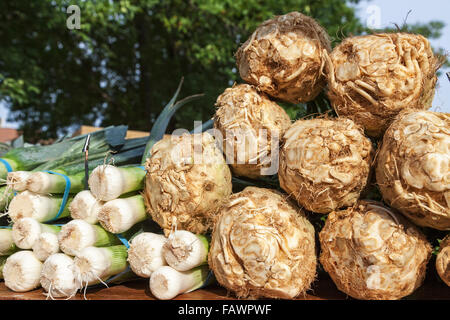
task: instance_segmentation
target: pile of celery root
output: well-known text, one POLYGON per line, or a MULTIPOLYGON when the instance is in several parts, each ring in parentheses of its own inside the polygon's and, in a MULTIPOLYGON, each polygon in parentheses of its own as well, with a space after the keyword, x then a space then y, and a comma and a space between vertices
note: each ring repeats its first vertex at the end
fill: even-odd
POLYGON ((24 292, 42 287, 48 298, 71 298, 78 294, 87 295, 88 289, 146 277, 152 295, 159 299, 170 299, 216 282, 239 298, 292 299, 306 295, 321 271, 327 273, 340 291, 356 299, 400 299, 411 294, 422 285, 432 262, 445 291, 450 285, 450 114, 430 111, 437 81, 436 73, 442 63, 423 36, 407 33, 382 33, 346 38, 332 50, 327 31, 312 18, 296 11, 263 22, 236 53, 237 66, 244 83, 227 88, 217 99, 214 118, 191 132, 164 135, 170 119, 179 108, 201 96, 196 94, 176 102, 181 86, 159 116, 148 138, 125 139, 126 126, 110 127, 91 134, 86 155, 86 136, 65 139, 48 146, 32 146, 13 149, 0 157, 0 206, 5 224, 0 229, 0 274, 9 290, 24 292), (292 121, 278 102, 312 105, 322 98, 321 92, 327 95, 332 111, 292 121))

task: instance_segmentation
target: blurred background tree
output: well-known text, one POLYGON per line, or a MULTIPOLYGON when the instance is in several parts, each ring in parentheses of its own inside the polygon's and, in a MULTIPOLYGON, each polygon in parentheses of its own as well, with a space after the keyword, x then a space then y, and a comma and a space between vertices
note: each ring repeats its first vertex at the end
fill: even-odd
MULTIPOLYGON (((169 128, 181 127, 192 130, 194 120, 208 120, 213 114, 216 97, 235 81, 241 81, 235 66, 234 53, 262 21, 292 11, 300 11, 317 19, 328 31, 335 45, 344 37, 368 32, 356 16, 354 6, 360 0, 271 0, 262 2, 258 0, 158 0, 84 1, 43 0, 38 1, 16 0, 0 2, 0 100, 5 102, 10 111, 10 120, 18 123, 28 141, 52 138, 72 131, 81 124, 94 125, 127 124, 130 129, 149 131, 154 120, 164 105, 173 94, 181 77, 186 77, 181 96, 205 92, 204 98, 185 107, 177 113, 169 128), (81 29, 70 30, 66 27, 67 7, 75 3, 81 8, 81 29)), ((327 100, 322 94, 316 101, 305 106, 283 104, 292 118, 327 109, 327 100)), ((432 38, 439 37, 444 23, 436 21, 410 27, 414 30, 432 38)))

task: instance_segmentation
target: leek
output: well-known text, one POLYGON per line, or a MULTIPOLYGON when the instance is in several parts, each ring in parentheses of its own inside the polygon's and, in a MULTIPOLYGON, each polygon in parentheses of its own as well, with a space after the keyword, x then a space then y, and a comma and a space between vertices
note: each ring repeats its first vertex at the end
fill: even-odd
POLYGON ((8 214, 11 220, 15 222, 19 219, 25 217, 33 218, 40 222, 46 222, 59 218, 67 217, 70 213, 68 207, 73 198, 68 198, 66 205, 58 218, 57 216, 63 200, 63 196, 49 196, 38 194, 28 191, 24 191, 17 194, 12 200, 8 209, 8 214))
POLYGON ((34 243, 32 247, 33 252, 38 259, 43 262, 47 260, 47 258, 56 253, 60 252, 57 234, 45 232, 40 234, 36 241, 34 243))
POLYGON ((203 264, 206 264, 208 255, 209 245, 208 239, 204 236, 195 234, 185 230, 178 230, 170 234, 166 242, 163 247, 163 255, 168 265, 178 271, 187 271, 203 264))
POLYGON ((40 276, 43 264, 34 254, 32 251, 22 250, 24 251, 19 251, 9 256, 3 268, 3 275, 6 287, 16 292, 23 292, 30 291, 40 286, 40 276))
POLYGON ((157 299, 166 300, 175 298, 177 295, 193 291, 201 287, 207 283, 209 272, 208 266, 204 265, 188 271, 181 272, 176 270, 169 266, 162 266, 152 273, 150 280, 150 288, 151 292, 157 299))
POLYGON ((0 256, 8 256, 14 253, 19 250, 14 242, 11 228, 0 228, 0 256))
POLYGON ((47 293, 47 296, 53 299, 55 297, 71 297, 75 295, 79 288, 78 283, 75 278, 74 265, 74 259, 62 253, 55 253, 46 259, 43 265, 40 280, 40 284, 47 293))
POLYGON ((87 223, 86 221, 77 219, 69 222, 62 227, 60 232, 58 235, 58 240, 61 251, 69 255, 75 256, 79 254, 84 248, 93 246, 98 247, 110 246, 120 244, 122 243, 117 236, 105 230, 100 226, 87 223))
POLYGON ((85 248, 75 257, 74 262, 75 277, 79 287, 86 287, 93 284, 100 283, 104 283, 107 279, 124 271, 127 267, 127 249, 125 245, 117 245, 119 246, 101 247, 89 247, 85 248))
POLYGON ((16 221, 13 225, 12 230, 12 235, 14 242, 16 246, 22 249, 31 249, 41 233, 45 232, 52 233, 58 233, 62 227, 59 226, 43 224, 32 218, 21 218, 16 221))
POLYGON ((69 207, 69 209, 72 219, 80 219, 85 221, 91 224, 98 224, 98 214, 104 202, 99 200, 95 198, 89 190, 84 190, 75 195, 69 207))
POLYGON ((147 219, 147 216, 143 197, 140 195, 136 195, 131 197, 115 199, 107 202, 100 208, 98 215, 98 219, 103 228, 112 233, 121 233, 126 231, 136 224, 147 219))
POLYGON ((102 165, 95 168, 89 177, 89 187, 93 195, 98 199, 103 201, 107 201, 119 198, 123 194, 143 189, 146 172, 143 168, 137 166, 117 167, 110 165, 102 165))
POLYGON ((12 171, 7 174, 6 184, 13 190, 18 191, 25 191, 27 188, 27 181, 31 174, 31 172, 29 171, 12 171))
POLYGON ((159 267, 167 265, 162 253, 163 246, 167 239, 162 235, 149 232, 143 232, 133 238, 130 242, 130 246, 128 250, 128 261, 133 272, 137 275, 144 278, 149 278, 153 272, 159 268, 159 267))

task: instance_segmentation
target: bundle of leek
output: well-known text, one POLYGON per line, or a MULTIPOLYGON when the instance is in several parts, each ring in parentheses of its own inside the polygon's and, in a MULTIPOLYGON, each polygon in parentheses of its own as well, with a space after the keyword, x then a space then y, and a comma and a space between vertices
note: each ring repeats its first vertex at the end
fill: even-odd
MULTIPOLYGON (((54 168, 58 168, 79 158, 87 135, 81 135, 49 145, 39 146, 31 146, 12 149, 2 156, 0 166, 0 179, 6 179, 8 171, 27 171, 32 170, 39 166, 51 163, 54 168)), ((123 145, 125 141, 127 126, 111 126, 102 130, 91 133, 91 143, 90 148, 92 152, 91 156, 98 153, 103 154, 123 145)))
POLYGON ((57 234, 46 232, 40 234, 36 241, 33 243, 32 249, 35 255, 40 261, 45 262, 47 258, 56 253, 60 252, 57 234))
POLYGON ((78 283, 75 277, 73 258, 62 253, 55 253, 48 257, 45 261, 43 265, 40 280, 40 284, 47 293, 47 296, 53 299, 55 297, 71 297, 75 295, 79 288, 78 283))
POLYGON ((131 239, 128 251, 128 261, 133 272, 137 275, 144 278, 149 278, 154 271, 163 266, 167 265, 162 252, 166 239, 163 235, 150 232, 143 232, 131 239))
MULTIPOLYGON (((18 171, 8 173, 7 180, 7 184, 17 191, 21 191, 28 190, 37 193, 45 194, 52 193, 63 193, 66 188, 66 180, 63 175, 67 176, 70 181, 70 193, 78 193, 84 189, 85 169, 84 158, 80 150, 77 158, 64 162, 64 159, 58 159, 41 165, 33 169, 33 171, 18 171), (49 170, 60 174, 53 174, 48 172, 49 170)), ((110 161, 117 165, 123 165, 137 163, 141 157, 149 137, 142 137, 144 138, 126 139, 122 145, 111 152, 115 152, 110 161)), ((88 167, 89 172, 104 164, 110 152, 109 150, 101 150, 93 149, 95 145, 90 147, 88 167)))
POLYGON ((70 214, 72 219, 80 219, 85 221, 91 224, 98 224, 98 215, 100 210, 104 203, 104 202, 99 200, 94 197, 92 193, 88 190, 83 190, 75 195, 69 207, 70 214))

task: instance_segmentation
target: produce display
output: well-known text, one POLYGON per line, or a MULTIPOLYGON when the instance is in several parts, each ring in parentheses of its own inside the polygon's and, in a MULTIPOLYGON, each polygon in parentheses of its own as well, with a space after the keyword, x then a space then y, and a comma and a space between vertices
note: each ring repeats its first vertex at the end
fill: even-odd
POLYGON ((398 300, 414 294, 433 272, 442 290, 450 290, 450 114, 430 111, 440 64, 427 39, 419 35, 399 32, 375 34, 346 38, 332 50, 328 34, 313 18, 298 12, 291 12, 263 22, 236 52, 237 71, 246 83, 229 84, 217 98, 215 115, 190 132, 167 134, 169 122, 178 109, 203 95, 193 95, 177 101, 183 81, 155 121, 148 137, 126 140, 127 126, 111 126, 86 135, 62 139, 49 146, 30 145, 8 149, 0 157, 0 278, 11 293, 40 290, 50 299, 88 298, 92 288, 100 288, 135 280, 146 283, 145 294, 157 299, 169 300, 199 289, 208 290, 212 285, 223 287, 229 297, 241 299, 294 299, 306 297, 324 277, 328 277, 339 291, 352 298, 367 300, 398 300), (285 107, 286 103, 314 104, 322 91, 330 99, 330 112, 293 117, 285 107))

